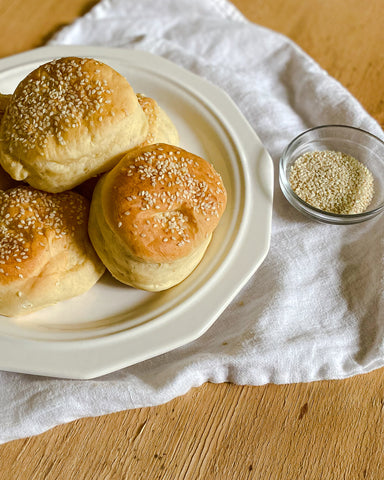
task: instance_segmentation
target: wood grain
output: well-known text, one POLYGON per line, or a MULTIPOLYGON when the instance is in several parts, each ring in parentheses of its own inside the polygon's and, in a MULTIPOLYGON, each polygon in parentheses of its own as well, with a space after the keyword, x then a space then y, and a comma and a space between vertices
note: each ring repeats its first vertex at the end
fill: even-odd
POLYGON ((383 86, 384 57, 380 46, 384 44, 384 29, 380 27, 380 18, 383 18, 384 0, 365 2, 358 0, 320 0, 302 1, 294 0, 276 1, 262 1, 234 0, 233 3, 251 20, 288 36, 335 78, 341 82, 362 104, 370 114, 376 118, 383 128, 384 122, 384 109, 383 86))
MULTIPOLYGON (((164 405, 80 420, 57 427, 39 436, 13 441, 0 447, 0 480, 109 479, 155 479, 174 480, 179 479, 208 480, 212 479, 331 480, 383 479, 384 397, 384 370, 380 369, 368 374, 341 381, 328 381, 304 384, 256 387, 206 384, 164 405)), ((360 0, 313 0, 309 3, 298 0, 235 0, 234 4, 250 19, 289 36, 355 95, 372 116, 384 125, 384 102, 382 88, 384 30, 382 24, 383 0, 364 2, 360 0)), ((89 9, 96 2, 81 0, 58 2, 54 0, 0 0, 0 57, 39 46, 62 25, 69 23, 89 9)))
POLYGON ((70 0, 66 1, 48 0, 0 0, 0 23, 1 29, 0 36, 1 40, 0 45, 0 57, 3 57, 24 51, 44 45, 49 38, 57 31, 66 25, 71 23, 78 17, 83 15, 99 2, 96 0, 70 0))

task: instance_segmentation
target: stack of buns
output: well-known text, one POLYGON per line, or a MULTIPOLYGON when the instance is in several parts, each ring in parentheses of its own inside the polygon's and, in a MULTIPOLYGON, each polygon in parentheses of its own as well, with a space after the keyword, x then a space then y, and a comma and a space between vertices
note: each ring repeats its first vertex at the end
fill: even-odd
POLYGON ((190 274, 202 258, 226 205, 226 192, 220 176, 207 161, 177 146, 179 142, 177 129, 166 113, 155 100, 134 91, 128 81, 111 67, 92 58, 64 57, 41 65, 21 81, 12 95, 0 95, 0 256, 0 314, 8 316, 22 315, 86 292, 99 280, 106 267, 115 278, 124 284, 151 291, 160 291, 178 284, 190 274))

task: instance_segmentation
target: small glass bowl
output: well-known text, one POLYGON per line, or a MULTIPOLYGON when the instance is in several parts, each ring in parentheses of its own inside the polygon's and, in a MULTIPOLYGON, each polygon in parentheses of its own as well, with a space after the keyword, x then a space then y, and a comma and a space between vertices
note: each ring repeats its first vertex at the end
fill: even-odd
POLYGON ((324 125, 307 130, 291 141, 282 154, 279 167, 279 180, 281 189, 288 201, 299 211, 313 219, 322 222, 334 224, 350 224, 362 222, 374 217, 384 210, 384 142, 374 135, 358 128, 342 125, 324 125), (374 195, 372 201, 367 210, 362 213, 352 214, 339 214, 327 212, 312 206, 303 200, 291 189, 289 177, 291 167, 298 157, 309 151, 318 151, 320 150, 328 150, 340 152, 351 155, 366 166, 371 172, 374 178, 374 195))

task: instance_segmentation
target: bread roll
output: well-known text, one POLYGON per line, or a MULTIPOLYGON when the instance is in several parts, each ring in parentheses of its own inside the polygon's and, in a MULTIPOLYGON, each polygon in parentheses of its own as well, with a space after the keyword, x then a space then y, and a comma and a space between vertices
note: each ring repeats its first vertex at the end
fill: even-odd
POLYGON ((50 192, 59 192, 70 189, 89 178, 112 168, 118 161, 122 153, 144 141, 148 130, 148 121, 131 86, 125 78, 109 66, 93 59, 66 57, 44 64, 36 69, 20 82, 11 98, 1 123, 0 138, 0 164, 15 180, 24 180, 33 187, 50 192))
POLYGON ((0 314, 8 316, 23 315, 65 299, 80 295, 92 287, 103 273, 105 269, 90 243, 87 230, 89 203, 84 197, 72 192, 66 192, 59 194, 49 194, 27 186, 16 188, 0 193, 0 314))
POLYGON ((148 121, 148 132, 145 141, 140 146, 150 145, 156 143, 165 143, 173 145, 179 145, 179 136, 176 127, 166 113, 158 104, 154 99, 141 94, 137 94, 138 101, 146 116, 148 121))
POLYGON ((112 171, 104 175, 97 185, 92 198, 89 225, 89 234, 96 251, 105 265, 116 279, 128 285, 150 291, 159 291, 167 289, 181 282, 193 271, 202 258, 226 205, 226 192, 220 176, 207 161, 178 147, 165 144, 155 144, 149 146, 137 148, 128 152, 112 171))

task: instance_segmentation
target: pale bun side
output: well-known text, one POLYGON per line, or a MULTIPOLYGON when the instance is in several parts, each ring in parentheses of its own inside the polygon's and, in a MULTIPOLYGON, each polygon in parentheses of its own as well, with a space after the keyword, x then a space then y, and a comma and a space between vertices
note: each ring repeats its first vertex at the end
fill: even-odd
POLYGON ((1 123, 0 138, 0 162, 4 169, 16 180, 24 180, 32 186, 50 192, 59 192, 73 188, 89 178, 112 168, 118 161, 124 152, 140 144, 145 140, 148 129, 148 121, 131 86, 125 78, 109 66, 93 59, 73 57, 65 57, 41 65, 20 82, 10 100, 1 123))
POLYGON ((83 294, 95 284, 106 269, 95 252, 89 240, 87 229, 89 202, 81 196, 73 192, 66 192, 59 194, 51 194, 28 187, 17 187, 0 194, 0 314, 7 316, 24 315, 66 299, 83 294))
MULTIPOLYGON (((140 105, 148 121, 148 131, 145 139, 139 146, 144 146, 157 143, 165 143, 173 145, 179 145, 179 136, 176 127, 167 114, 158 104, 154 99, 139 93, 136 94, 140 105)), ((87 180, 78 186, 74 190, 91 200, 94 189, 101 175, 97 175, 87 180)))
POLYGON ((138 93, 137 96, 139 103, 147 118, 148 122, 148 132, 145 141, 139 146, 144 146, 157 143, 164 143, 172 145, 179 145, 179 137, 178 132, 174 124, 165 111, 158 105, 157 101, 143 94, 138 93))
POLYGON ((226 192, 220 176, 209 162, 178 147, 165 144, 155 144, 135 149, 126 154, 116 167, 98 182, 92 198, 89 222, 89 234, 96 251, 112 275, 120 281, 131 286, 151 291, 161 291, 178 284, 190 274, 201 260, 224 210, 226 205, 226 192))

